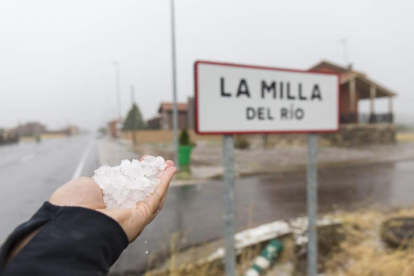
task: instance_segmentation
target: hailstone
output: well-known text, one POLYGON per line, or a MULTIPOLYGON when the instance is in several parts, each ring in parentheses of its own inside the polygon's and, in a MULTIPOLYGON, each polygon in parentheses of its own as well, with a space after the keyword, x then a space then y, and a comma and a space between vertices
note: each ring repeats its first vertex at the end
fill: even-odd
POLYGON ((103 166, 94 171, 93 180, 99 185, 103 192, 103 199, 107 209, 111 210, 123 208, 135 208, 137 202, 144 201, 149 194, 153 193, 160 182, 159 178, 161 174, 165 169, 167 165, 163 157, 146 156, 141 162, 135 159, 131 161, 127 160, 123 160, 120 165, 115 167, 103 166))

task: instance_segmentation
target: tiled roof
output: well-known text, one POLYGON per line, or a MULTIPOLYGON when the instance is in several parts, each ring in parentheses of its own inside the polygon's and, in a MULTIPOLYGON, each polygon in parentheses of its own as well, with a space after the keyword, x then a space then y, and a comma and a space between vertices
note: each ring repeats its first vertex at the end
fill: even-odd
MULTIPOLYGON (((173 109, 173 103, 169 102, 162 102, 159 108, 159 112, 161 112, 163 110, 168 111, 172 111, 173 109)), ((178 111, 187 111, 188 107, 187 103, 177 103, 177 107, 178 111)))
POLYGON ((310 68, 309 71, 318 72, 326 72, 335 73, 340 75, 340 81, 341 85, 345 84, 354 79, 358 79, 358 81, 364 82, 368 86, 375 86, 377 90, 377 94, 380 93, 387 96, 392 96, 390 97, 396 96, 396 93, 390 89, 387 88, 376 81, 372 80, 373 79, 368 78, 366 74, 360 71, 355 70, 351 68, 347 68, 326 60, 322 60, 322 61, 315 65, 310 68))

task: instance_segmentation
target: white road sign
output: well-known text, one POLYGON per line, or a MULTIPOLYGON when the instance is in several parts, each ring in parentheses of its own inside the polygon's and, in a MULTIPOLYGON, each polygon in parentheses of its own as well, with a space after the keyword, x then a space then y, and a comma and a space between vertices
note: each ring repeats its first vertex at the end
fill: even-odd
POLYGON ((222 134, 265 133, 302 132, 310 133, 338 131, 339 125, 339 75, 322 73, 232 64, 201 61, 196 61, 195 66, 195 97, 196 119, 196 131, 200 134, 222 134))

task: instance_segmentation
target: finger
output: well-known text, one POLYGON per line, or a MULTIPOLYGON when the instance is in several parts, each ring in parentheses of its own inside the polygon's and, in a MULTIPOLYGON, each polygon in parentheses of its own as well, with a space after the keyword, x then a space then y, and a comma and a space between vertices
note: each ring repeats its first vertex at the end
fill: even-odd
MULTIPOLYGON (((161 202, 164 197, 165 199, 166 192, 169 186, 169 184, 176 171, 176 169, 174 166, 174 162, 170 160, 166 160, 166 165, 167 165, 165 169, 161 174, 159 178, 160 182, 157 187, 155 191, 153 192, 154 196, 157 200, 158 201, 151 201, 152 203, 156 203, 157 205, 161 202)), ((151 195, 148 196, 151 197, 151 195)))
POLYGON ((160 182, 154 192, 147 197, 147 201, 146 202, 149 208, 150 208, 151 214, 158 212, 160 204, 165 197, 169 186, 169 184, 174 175, 176 171, 176 169, 173 165, 172 161, 167 162, 167 167, 160 177, 160 182))
POLYGON ((159 194, 162 198, 166 192, 171 181, 176 171, 176 167, 175 169, 174 164, 171 160, 169 160, 165 163, 167 163, 167 166, 163 173, 162 173, 159 178, 161 180, 156 189, 157 193, 159 193, 159 194))
MULTIPOLYGON (((161 181, 164 180, 167 182, 167 186, 165 187, 161 187, 160 190, 163 191, 164 189, 163 195, 161 200, 161 204, 160 209, 161 209, 165 201, 167 195, 167 191, 169 187, 169 185, 171 181, 174 176, 177 169, 174 166, 174 162, 173 162, 170 160, 168 160, 167 163, 167 169, 169 169, 170 171, 165 174, 166 175, 161 175, 160 178, 161 181), (170 169, 171 167, 171 170, 170 169)), ((160 184, 162 184, 161 182, 160 184)))
POLYGON ((167 165, 167 167, 165 168, 172 167, 174 166, 174 162, 172 160, 168 160, 165 162, 167 165))
POLYGON ((149 155, 144 154, 146 155, 144 155, 140 158, 140 162, 142 162, 145 157, 149 155))
POLYGON ((167 192, 161 200, 161 202, 158 209, 160 212, 162 210, 167 196, 167 192))
MULTIPOLYGON (((162 198, 159 206, 159 210, 162 210, 163 207, 167 196, 167 191, 162 198)), ((168 186, 169 188, 169 185, 168 186)))

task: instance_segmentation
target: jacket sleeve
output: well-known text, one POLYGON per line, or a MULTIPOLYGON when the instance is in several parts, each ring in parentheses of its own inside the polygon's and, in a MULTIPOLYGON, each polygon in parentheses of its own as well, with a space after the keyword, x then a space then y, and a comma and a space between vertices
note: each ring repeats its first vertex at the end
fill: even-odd
POLYGON ((7 239, 0 250, 0 272, 1 276, 48 275, 70 276, 77 275, 107 275, 111 266, 118 258, 128 244, 128 238, 119 224, 108 216, 99 212, 81 207, 59 207, 46 202, 42 206, 30 220, 18 226, 15 230, 7 239), (6 262, 8 254, 18 242, 28 234, 40 227, 39 231, 7 265, 6 262))

